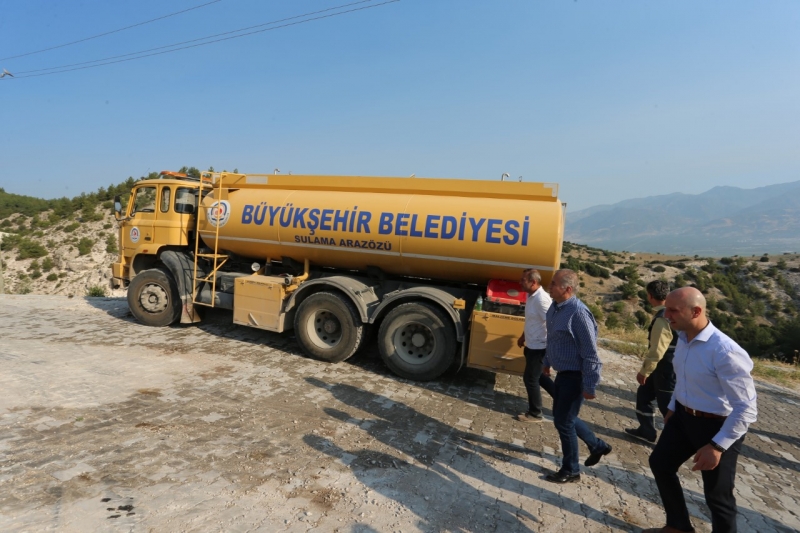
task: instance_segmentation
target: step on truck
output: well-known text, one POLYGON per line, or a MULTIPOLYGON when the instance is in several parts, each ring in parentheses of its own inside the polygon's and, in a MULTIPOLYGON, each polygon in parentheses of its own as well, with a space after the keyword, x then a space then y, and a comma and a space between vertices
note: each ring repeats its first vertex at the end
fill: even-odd
POLYGON ((539 269, 546 287, 560 262, 565 206, 559 201, 557 184, 481 180, 205 173, 198 179, 166 170, 156 179, 137 181, 124 208, 119 197, 114 200, 119 229, 120 255, 112 267, 114 280, 126 286, 130 311, 140 323, 152 326, 197 323, 207 307, 229 309, 233 323, 279 333, 292 330, 302 350, 313 358, 333 363, 346 360, 374 338, 384 363, 397 375, 414 380, 433 380, 452 367, 470 367, 521 375, 525 359, 516 342, 523 330, 525 297, 516 281, 526 267, 539 269))

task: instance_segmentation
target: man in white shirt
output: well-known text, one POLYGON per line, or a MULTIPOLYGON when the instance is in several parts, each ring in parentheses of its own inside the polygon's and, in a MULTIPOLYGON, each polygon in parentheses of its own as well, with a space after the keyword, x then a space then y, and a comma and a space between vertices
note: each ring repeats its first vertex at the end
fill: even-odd
POLYGON ((543 360, 547 343, 546 313, 552 302, 551 296, 541 287, 541 274, 535 269, 528 269, 523 272, 520 282, 522 288, 527 294, 524 330, 518 341, 518 346, 523 347, 526 363, 523 379, 528 397, 528 411, 517 416, 518 420, 525 422, 538 422, 543 420, 541 388, 543 388, 552 396, 553 381, 550 377, 542 375, 543 360))
POLYGON ((701 292, 691 286, 670 292, 666 300, 665 317, 679 334, 673 362, 677 380, 665 420, 665 427, 649 461, 666 512, 667 526, 648 530, 644 533, 672 533, 693 531, 677 471, 686 460, 694 455, 692 471, 701 470, 706 501, 712 515, 712 530, 716 533, 736 532, 736 504, 733 492, 737 460, 747 428, 757 419, 756 392, 750 372, 754 366, 748 354, 731 339, 710 323, 705 314, 706 302, 701 292))

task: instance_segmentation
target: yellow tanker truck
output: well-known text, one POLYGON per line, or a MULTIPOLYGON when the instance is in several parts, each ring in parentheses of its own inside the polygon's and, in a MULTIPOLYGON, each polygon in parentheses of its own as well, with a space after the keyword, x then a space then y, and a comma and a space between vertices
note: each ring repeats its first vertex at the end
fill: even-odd
POLYGON ((120 257, 112 268, 114 278, 128 286, 128 304, 133 315, 145 325, 160 326, 201 321, 200 308, 217 307, 232 310, 233 323, 280 333, 291 329, 306 354, 328 362, 341 362, 356 353, 371 330, 376 330, 380 356, 394 373, 413 380, 433 380, 452 366, 468 366, 519 375, 524 368, 524 356, 516 344, 525 323, 521 311, 524 298, 515 284, 524 268, 538 268, 546 286, 560 262, 565 210, 557 196, 557 184, 476 180, 206 173, 198 179, 166 170, 156 179, 137 181, 124 211, 119 197, 114 203, 120 227, 120 257), (489 309, 489 302, 507 303, 489 309))

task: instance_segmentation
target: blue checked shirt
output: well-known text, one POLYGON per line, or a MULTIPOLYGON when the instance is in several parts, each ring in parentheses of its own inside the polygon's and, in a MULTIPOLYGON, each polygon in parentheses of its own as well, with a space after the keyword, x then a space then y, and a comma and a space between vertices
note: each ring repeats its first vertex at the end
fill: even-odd
POLYGON ((546 313, 547 335, 547 346, 543 364, 557 371, 581 371, 582 375, 584 392, 594 395, 596 387, 600 380, 602 365, 597 352, 597 324, 591 312, 580 300, 573 296, 566 301, 559 304, 554 301, 546 313))

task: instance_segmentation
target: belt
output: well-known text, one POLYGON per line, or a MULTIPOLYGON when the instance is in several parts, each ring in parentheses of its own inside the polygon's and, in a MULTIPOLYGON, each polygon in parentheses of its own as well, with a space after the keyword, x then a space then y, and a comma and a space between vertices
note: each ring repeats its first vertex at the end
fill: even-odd
POLYGON ((691 415, 696 417, 716 419, 726 419, 727 416, 720 415, 712 413, 708 413, 690 408, 678 403, 679 406, 687 413, 691 415))

